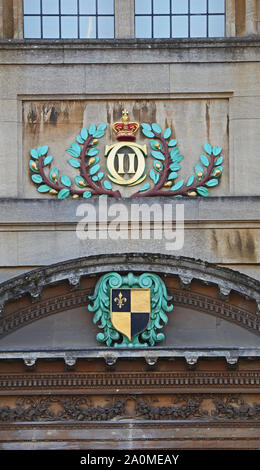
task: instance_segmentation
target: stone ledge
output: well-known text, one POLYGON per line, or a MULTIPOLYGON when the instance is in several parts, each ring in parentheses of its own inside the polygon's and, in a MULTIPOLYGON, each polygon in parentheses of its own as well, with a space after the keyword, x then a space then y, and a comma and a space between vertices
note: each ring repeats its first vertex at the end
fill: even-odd
MULTIPOLYGON (((223 196, 225 197, 193 198, 185 198, 179 199, 167 197, 145 198, 123 198, 119 200, 111 198, 106 199, 108 208, 116 204, 124 204, 128 210, 132 204, 144 204, 150 207, 154 204, 165 205, 172 205, 174 216, 176 205, 184 204, 185 221, 204 221, 208 222, 215 221, 260 221, 260 196, 223 196)), ((26 224, 47 223, 78 223, 81 217, 76 215, 76 211, 77 207, 83 204, 88 204, 95 207, 97 215, 102 199, 97 198, 90 201, 83 200, 79 201, 69 199, 62 201, 56 199, 46 198, 30 199, 0 198, 0 225, 9 224, 26 224)), ((130 212, 127 218, 130 220, 130 212)))
POLYGON ((253 36, 233 38, 210 38, 180 39, 147 39, 79 40, 0 40, 0 63, 5 64, 75 64, 118 64, 123 63, 127 64, 144 63, 169 63, 240 62, 260 61, 259 49, 260 43, 260 36, 253 36))

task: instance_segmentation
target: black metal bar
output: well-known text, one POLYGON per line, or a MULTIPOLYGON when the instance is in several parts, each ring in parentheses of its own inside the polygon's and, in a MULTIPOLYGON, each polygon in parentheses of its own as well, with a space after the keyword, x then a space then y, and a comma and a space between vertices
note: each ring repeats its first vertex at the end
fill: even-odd
POLYGON ((61 38, 61 0, 59 0, 59 38, 61 38))
POLYGON ((98 0, 96 0, 96 38, 100 37, 99 36, 98 31, 99 30, 98 25, 98 0))
POLYGON ((188 36, 190 39, 190 0, 188 0, 188 36))
POLYGON ((206 4, 207 12, 206 31, 206 36, 209 37, 209 0, 207 0, 206 4))
POLYGON ((40 18, 41 34, 41 39, 43 39, 43 13, 42 4, 42 0, 40 0, 40 18))
POLYGON ((79 12, 80 14, 79 9, 79 0, 77 0, 77 24, 78 40, 80 37, 80 17, 79 12))
POLYGON ((168 0, 170 1, 170 38, 172 38, 172 0, 168 0))
POLYGON ((151 0, 152 4, 151 2, 151 35, 153 39, 154 37, 154 9, 153 0, 151 0))

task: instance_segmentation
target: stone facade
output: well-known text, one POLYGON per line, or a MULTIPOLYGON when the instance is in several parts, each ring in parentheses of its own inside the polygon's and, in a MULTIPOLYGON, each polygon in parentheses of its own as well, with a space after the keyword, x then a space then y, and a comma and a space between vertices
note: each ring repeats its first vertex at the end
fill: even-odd
MULTIPOLYGON (((31 439, 30 418, 33 408, 38 425, 37 433, 38 448, 48 448, 48 434, 58 412, 67 440, 54 428, 54 440, 83 441, 81 448, 86 448, 92 427, 85 427, 81 436, 78 399, 86 382, 95 384, 84 389, 93 398, 85 397, 83 401, 83 421, 111 420, 115 417, 134 420, 133 440, 140 445, 140 433, 151 430, 151 441, 157 448, 164 447, 162 440, 174 435, 169 445, 185 448, 203 448, 212 446, 212 437, 219 440, 219 447, 232 448, 233 443, 226 438, 232 434, 239 448, 254 448, 259 437, 259 320, 260 238, 259 131, 260 99, 259 64, 260 0, 226 0, 226 38, 135 40, 134 27, 134 0, 115 0, 115 40, 24 40, 22 0, 0 0, 0 215, 0 306, 2 315, 0 323, 0 442, 7 426, 8 441, 4 448, 24 448, 14 424, 20 410, 24 440, 31 439), (95 217, 91 220, 93 236, 84 241, 75 236, 77 224, 84 214, 81 209, 82 199, 57 200, 56 196, 39 194, 28 167, 31 149, 41 145, 48 145, 57 167, 67 175, 68 167, 66 151, 81 129, 95 122, 108 124, 106 136, 99 144, 102 156, 106 144, 116 142, 111 125, 121 119, 122 108, 128 109, 131 120, 159 123, 164 128, 171 127, 184 157, 180 177, 186 178, 198 160, 205 142, 223 147, 224 162, 220 185, 211 189, 209 197, 186 197, 180 200, 170 197, 130 199, 132 188, 122 190, 122 200, 107 199, 109 223, 119 214, 121 235, 118 239, 106 237, 102 218, 97 221, 98 236, 95 238, 95 217), (88 348, 95 348, 94 325, 84 315, 83 308, 94 284, 102 273, 119 269, 123 271, 151 270, 165 277, 175 297, 177 312, 171 323, 167 354, 162 350, 145 355, 136 354, 134 362, 126 355, 103 351, 67 354, 63 351, 72 347, 68 329, 72 328, 75 345, 84 350, 84 334, 80 334, 82 325, 88 329, 88 348), (175 224, 176 204, 184 203, 184 245, 178 250, 168 249, 169 235, 175 224), (132 203, 147 204, 141 219, 141 239, 129 236, 132 203), (147 213, 156 211, 156 204, 163 209, 166 203, 172 208, 162 237, 157 237, 163 225, 155 217, 151 226, 146 223, 147 213), (156 433, 156 420, 163 419, 166 407, 170 420, 163 430, 161 441, 156 433), (180 408, 186 409, 186 421, 177 431, 175 421, 182 418, 180 408), (110 387, 109 380, 113 380, 120 393, 120 401, 110 387), (134 417, 140 414, 146 422, 139 426, 134 417), (29 384, 30 369, 34 369, 33 388, 29 384), (67 423, 68 413, 72 413, 76 424, 67 423), (196 441, 196 425, 200 430, 201 442, 196 441), (103 375, 100 383, 95 373, 95 367, 103 375), (15 361, 12 371, 4 359, 15 361), (44 353, 32 354, 37 345, 44 353), (213 397, 225 383, 222 395, 213 397), (55 398, 51 404, 47 397, 51 392, 55 398), (57 372, 61 383, 52 382, 57 372), (42 400, 37 398, 44 382, 42 400), (68 268, 68 260, 79 259, 68 268), (165 395, 160 395, 161 386, 166 387, 165 395), (47 416, 40 413, 43 402, 47 416), (54 361, 49 375, 49 358, 54 361), (47 417, 46 430, 40 424, 47 417), (197 355, 191 352, 192 346, 199 351, 197 355), (251 431, 244 429, 249 421, 251 431), (53 345, 62 352, 53 352, 53 345), (189 385, 189 397, 184 382, 189 385), (227 419, 232 410, 232 422, 227 419), (38 268, 35 273, 22 275, 38 268), (23 397, 31 393, 29 401, 23 397), (195 426, 188 421, 195 418, 195 426), (75 316, 77 327, 72 327, 75 316), (20 350, 14 355, 15 345, 20 350)), ((132 422, 124 425, 109 423, 108 429, 115 427, 116 443, 122 431, 124 445, 131 446, 128 429, 132 422)), ((97 446, 112 446, 106 439, 106 424, 93 426, 97 446)), ((98 216, 102 210, 100 198, 92 198, 90 203, 98 216)), ((148 143, 140 133, 138 143, 148 143)))

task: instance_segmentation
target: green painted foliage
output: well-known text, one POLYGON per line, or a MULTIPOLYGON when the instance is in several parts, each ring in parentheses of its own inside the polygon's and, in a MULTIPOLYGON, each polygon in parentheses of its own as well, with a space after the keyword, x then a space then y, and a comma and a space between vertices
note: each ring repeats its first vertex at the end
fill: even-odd
POLYGON ((184 183, 184 180, 181 180, 179 181, 173 186, 171 188, 172 191, 176 191, 180 189, 180 187, 181 189, 184 183))
POLYGON ((155 136, 153 132, 149 130, 148 130, 145 128, 144 127, 142 131, 145 136, 149 138, 153 138, 155 136))
POLYGON ((173 307, 169 302, 172 298, 168 296, 165 284, 158 275, 149 273, 145 273, 139 276, 129 273, 125 276, 122 276, 116 272, 112 272, 104 275, 97 283, 95 288, 94 295, 89 297, 91 303, 88 307, 89 311, 93 312, 93 322, 99 326, 103 331, 97 334, 96 338, 98 342, 104 343, 109 347, 141 347, 154 346, 159 342, 163 341, 165 337, 163 333, 157 333, 157 330, 163 328, 163 324, 167 324, 168 320, 167 312, 172 311, 173 307), (125 335, 116 330, 111 322, 110 315, 110 292, 112 288, 149 288, 151 292, 151 314, 150 321, 145 331, 136 336, 131 343, 125 335))
POLYGON ((74 158, 69 158, 68 161, 71 166, 75 168, 79 168, 80 166, 80 161, 79 161, 74 158))
POLYGON ((204 155, 201 155, 200 158, 201 163, 205 166, 207 167, 209 166, 209 162, 208 158, 204 155))
POLYGON ((207 197, 209 194, 209 190, 206 188, 202 186, 198 187, 197 186, 196 190, 198 193, 200 195, 204 197, 207 197))
POLYGON ((165 161, 163 160, 165 160, 165 156, 162 152, 153 150, 151 153, 153 157, 159 160, 165 161))
POLYGON ((70 187, 71 185, 71 179, 67 176, 63 175, 65 176, 61 176, 61 183, 65 186, 70 187))
POLYGON ((65 188, 63 190, 62 188, 59 192, 57 197, 59 198, 57 199, 63 199, 67 198, 70 194, 70 190, 65 188))
POLYGON ((44 184, 45 185, 42 185, 37 188, 38 192, 42 193, 46 193, 50 191, 49 190, 52 188, 50 187, 49 186, 44 184))
POLYGON ((92 195, 92 193, 91 192, 87 190, 87 192, 86 190, 83 194, 83 198, 86 198, 87 199, 91 197, 92 195))
POLYGON ((155 184, 159 181, 159 177, 160 177, 158 173, 155 173, 151 168, 149 175, 152 180, 155 184))
POLYGON ((164 131, 164 139, 168 139, 171 135, 171 130, 172 129, 168 128, 164 131))
POLYGON ((150 188, 150 184, 149 183, 145 183, 144 186, 143 184, 139 190, 140 191, 145 191, 150 188))
POLYGON ((152 123, 152 130, 157 134, 161 134, 162 130, 160 126, 156 123, 152 123))
POLYGON ((112 189, 112 185, 110 181, 106 180, 105 180, 103 184, 104 184, 105 189, 110 190, 112 189))
POLYGON ((35 175, 31 175, 33 176, 31 177, 33 182, 37 184, 43 183, 42 182, 43 180, 41 175, 37 174, 33 174, 35 175))
POLYGON ((80 135, 84 142, 88 137, 88 132, 86 128, 83 128, 81 131, 80 135))

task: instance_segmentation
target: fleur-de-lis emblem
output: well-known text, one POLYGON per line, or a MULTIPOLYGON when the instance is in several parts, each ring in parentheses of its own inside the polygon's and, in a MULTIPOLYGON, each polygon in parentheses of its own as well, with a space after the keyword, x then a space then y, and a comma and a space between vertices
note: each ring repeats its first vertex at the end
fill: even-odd
POLYGON ((114 298, 114 302, 116 302, 118 307, 121 309, 123 306, 127 301, 128 300, 124 297, 123 296, 122 292, 120 292, 118 296, 119 297, 114 298))

